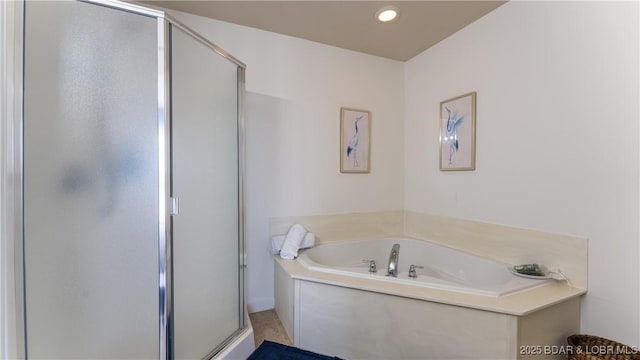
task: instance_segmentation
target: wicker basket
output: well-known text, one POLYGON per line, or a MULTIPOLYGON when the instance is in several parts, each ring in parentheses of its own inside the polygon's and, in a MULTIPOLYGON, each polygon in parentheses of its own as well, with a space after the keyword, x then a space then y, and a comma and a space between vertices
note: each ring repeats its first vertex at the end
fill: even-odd
POLYGON ((640 349, 600 337, 588 335, 578 334, 567 337, 567 341, 571 349, 568 356, 568 360, 640 360, 640 349))

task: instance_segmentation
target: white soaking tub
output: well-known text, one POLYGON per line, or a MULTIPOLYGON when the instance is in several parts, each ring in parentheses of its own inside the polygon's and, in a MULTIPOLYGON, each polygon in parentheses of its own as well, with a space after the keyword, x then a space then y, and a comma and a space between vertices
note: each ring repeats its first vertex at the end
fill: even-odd
POLYGON ((564 346, 568 335, 580 330, 580 297, 587 289, 575 288, 564 282, 552 280, 533 280, 512 276, 506 263, 492 261, 431 242, 404 238, 374 238, 370 240, 348 240, 320 245, 300 253, 298 260, 285 260, 274 256, 275 308, 294 345, 304 349, 350 359, 490 359, 501 360, 528 359, 531 346, 564 346), (399 244, 398 277, 384 276, 393 244, 399 244), (425 266, 417 271, 417 278, 408 278, 408 269, 411 264, 425 266), (361 260, 375 260, 378 272, 369 274, 369 265, 361 260))
POLYGON ((405 238, 381 238, 324 244, 302 252, 297 260, 307 269, 316 271, 411 285, 478 295, 497 297, 544 284, 548 280, 527 279, 513 275, 509 270, 510 265, 486 259, 429 242, 405 238), (398 271, 397 277, 386 276, 391 249, 394 244, 399 244, 398 271), (417 277, 409 277, 410 264, 424 267, 416 269, 417 277), (378 271, 374 273, 369 271, 369 260, 374 260, 378 271))

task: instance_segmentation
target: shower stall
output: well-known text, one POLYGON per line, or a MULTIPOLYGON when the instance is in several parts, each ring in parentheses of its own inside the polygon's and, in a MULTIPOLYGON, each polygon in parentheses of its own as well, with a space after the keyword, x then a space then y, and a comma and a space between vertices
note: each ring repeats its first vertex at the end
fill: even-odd
POLYGON ((13 211, 9 225, 15 248, 16 340, 19 356, 31 359, 201 359, 214 357, 245 330, 243 210, 243 132, 244 64, 200 35, 158 10, 116 1, 26 1, 19 4, 21 16, 15 18, 15 35, 21 42, 15 66, 23 76, 14 80, 18 102, 13 119, 13 178, 10 191, 15 195, 12 203, 4 199, 3 208, 13 211))

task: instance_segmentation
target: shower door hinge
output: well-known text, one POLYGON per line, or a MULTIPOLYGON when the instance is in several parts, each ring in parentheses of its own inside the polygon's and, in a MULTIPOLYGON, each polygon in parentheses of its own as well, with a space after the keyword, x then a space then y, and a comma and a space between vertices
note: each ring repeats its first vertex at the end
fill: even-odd
POLYGON ((177 215, 180 213, 180 209, 179 198, 175 197, 170 197, 169 212, 171 216, 177 215))

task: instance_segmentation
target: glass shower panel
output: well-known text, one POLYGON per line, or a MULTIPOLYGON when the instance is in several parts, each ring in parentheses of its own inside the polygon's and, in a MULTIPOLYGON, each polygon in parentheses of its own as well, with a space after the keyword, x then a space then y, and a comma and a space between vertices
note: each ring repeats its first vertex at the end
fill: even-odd
POLYGON ((210 48, 173 25, 171 34, 172 52, 172 196, 179 198, 179 214, 173 217, 173 288, 175 357, 181 359, 202 359, 240 328, 239 268, 238 161, 238 93, 237 66, 215 52, 210 48))
POLYGON ((25 17, 24 170, 24 224, 27 354, 30 359, 115 359, 158 358, 159 305, 158 294, 158 138, 157 19, 82 2, 26 1, 25 17))

